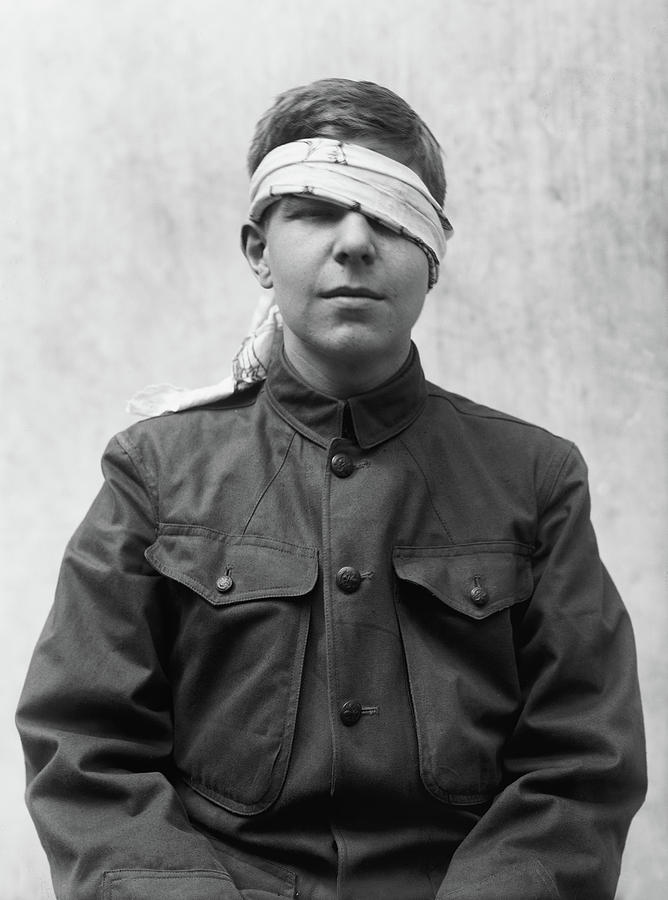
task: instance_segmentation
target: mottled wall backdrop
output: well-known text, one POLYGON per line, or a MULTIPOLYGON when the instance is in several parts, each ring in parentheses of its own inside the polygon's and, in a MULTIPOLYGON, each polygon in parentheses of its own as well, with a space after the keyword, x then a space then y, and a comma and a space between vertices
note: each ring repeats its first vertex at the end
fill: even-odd
POLYGON ((426 118, 446 149, 450 213, 456 229, 443 273, 416 334, 429 377, 450 388, 574 438, 590 463, 594 516, 602 552, 630 608, 636 627, 650 747, 651 794, 631 833, 620 889, 623 900, 666 897, 668 638, 666 566, 668 335, 667 293, 668 17, 665 0, 397 0, 114 0, 0 0, 0 239, 3 394, 1 747, 2 773, 0 895, 7 900, 41 900, 52 897, 43 856, 22 803, 23 770, 11 719, 30 652, 49 606, 62 548, 98 488, 98 458, 110 434, 128 424, 124 400, 140 386, 155 379, 193 386, 223 377, 257 294, 237 246, 245 206, 244 152, 255 121, 280 89, 333 74, 376 80, 398 91, 426 118))

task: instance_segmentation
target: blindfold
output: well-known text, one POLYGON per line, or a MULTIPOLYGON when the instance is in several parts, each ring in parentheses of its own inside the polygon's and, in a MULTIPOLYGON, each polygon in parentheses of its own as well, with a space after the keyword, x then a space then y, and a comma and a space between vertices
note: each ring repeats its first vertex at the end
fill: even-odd
MULTIPOLYGON (((405 165, 367 148, 326 138, 314 138, 297 141, 277 147, 262 160, 251 180, 249 219, 259 222, 265 210, 284 195, 309 195, 362 213, 419 245, 426 255, 429 265, 429 288, 437 281, 439 264, 445 253, 447 239, 452 236, 453 230, 442 209, 418 175, 405 165)), ((265 378, 275 334, 282 326, 280 313, 270 295, 262 299, 248 335, 233 360, 231 376, 215 384, 191 390, 165 384, 148 386, 134 396, 128 405, 128 411, 139 416, 154 416, 218 400, 265 378)))
POLYGON ((313 138, 300 140, 279 146, 266 155, 251 178, 249 218, 258 223, 265 210, 285 195, 309 195, 360 212, 419 245, 426 255, 429 263, 429 287, 434 285, 438 277, 439 264, 445 253, 447 240, 453 235, 453 229, 442 209, 420 177, 410 168, 384 155, 361 146, 327 138, 313 138))

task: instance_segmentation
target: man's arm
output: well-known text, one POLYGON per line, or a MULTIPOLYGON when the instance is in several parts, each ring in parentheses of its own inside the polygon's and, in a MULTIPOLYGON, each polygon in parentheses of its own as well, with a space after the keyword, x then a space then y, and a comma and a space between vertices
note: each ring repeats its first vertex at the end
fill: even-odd
POLYGON ((92 508, 68 545, 60 576, 55 601, 32 660, 17 717, 26 757, 28 789, 27 801, 51 865, 58 900, 129 900, 140 895, 145 900, 196 897, 200 900, 240 900, 240 896, 205 838, 193 830, 168 777, 172 744, 171 695, 166 670, 168 648, 159 577, 144 559, 144 550, 155 538, 157 510, 138 470, 117 439, 112 440, 102 463, 106 481, 92 508))
POLYGON ((524 706, 504 752, 506 786, 456 852, 436 900, 498 900, 511 897, 526 900, 554 900, 578 897, 613 900, 621 856, 630 820, 642 802, 646 787, 645 747, 633 635, 628 615, 598 555, 590 520, 586 468, 575 448, 568 455, 540 517, 534 561, 535 591, 516 629, 516 650, 524 706))

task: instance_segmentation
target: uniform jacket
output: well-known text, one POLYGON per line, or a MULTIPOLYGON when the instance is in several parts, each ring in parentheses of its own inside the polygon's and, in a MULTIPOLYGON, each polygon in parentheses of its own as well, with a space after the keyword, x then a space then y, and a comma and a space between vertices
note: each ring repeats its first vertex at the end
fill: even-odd
POLYGON ((385 385, 344 402, 317 393, 301 381, 282 355, 262 386, 213 405, 138 423, 111 440, 103 461, 104 486, 67 548, 54 605, 33 658, 17 716, 27 759, 29 805, 51 865, 60 900, 378 900, 612 899, 628 824, 645 794, 645 756, 633 637, 625 609, 600 559, 590 521, 586 469, 575 446, 538 428, 425 383, 415 348, 402 370, 385 385))

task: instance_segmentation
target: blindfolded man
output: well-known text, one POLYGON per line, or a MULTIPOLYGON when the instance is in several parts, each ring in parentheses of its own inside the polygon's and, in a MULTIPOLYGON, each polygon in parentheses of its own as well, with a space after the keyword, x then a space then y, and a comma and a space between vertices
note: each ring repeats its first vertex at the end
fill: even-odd
POLYGON ((51 864, 58 898, 237 900, 434 900, 613 898, 627 827, 645 792, 644 744, 632 632, 626 612, 598 556, 591 527, 585 465, 571 442, 426 383, 410 334, 439 269, 452 228, 443 210, 445 183, 440 147, 426 125, 402 99, 376 84, 329 79, 284 93, 259 122, 250 152, 251 196, 241 247, 268 298, 226 381, 194 392, 152 387, 134 399, 133 409, 150 417, 112 439, 104 459, 105 485, 67 549, 53 610, 35 652, 18 715, 28 765, 28 801, 51 864))

